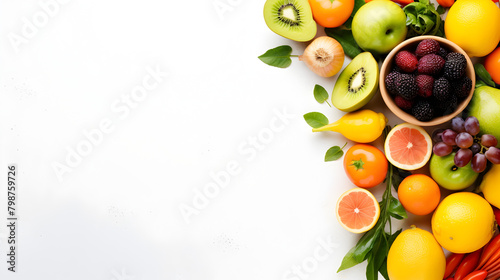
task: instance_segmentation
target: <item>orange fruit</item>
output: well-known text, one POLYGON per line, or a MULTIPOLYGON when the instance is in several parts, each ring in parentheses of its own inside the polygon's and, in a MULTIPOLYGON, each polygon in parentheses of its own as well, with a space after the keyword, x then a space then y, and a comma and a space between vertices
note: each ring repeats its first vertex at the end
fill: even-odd
POLYGON ((422 174, 415 174, 407 177, 402 181, 398 188, 398 198, 405 209, 411 213, 417 215, 426 215, 431 213, 439 204, 441 195, 438 184, 429 176, 422 174))
POLYGON ((487 56, 484 62, 484 66, 487 71, 488 71, 492 78, 495 83, 500 84, 500 47, 498 47, 491 53, 487 56))
POLYGON ((380 215, 380 209, 379 204, 373 194, 367 190, 362 188, 353 188, 343 193, 337 201, 336 212, 337 219, 341 225, 343 227, 347 230, 354 233, 361 233, 370 230, 376 223, 380 215))
POLYGON ((492 0, 457 0, 451 7, 448 12, 444 25, 445 35, 447 39, 458 45, 471 57, 481 57, 487 55, 496 48, 500 40, 500 10, 492 0))
POLYGON ((386 138, 384 146, 386 156, 389 162, 400 169, 409 170, 414 170, 423 167, 430 159, 432 152, 432 141, 429 135, 425 130, 418 126, 407 123, 403 123, 396 126, 390 131, 386 138))

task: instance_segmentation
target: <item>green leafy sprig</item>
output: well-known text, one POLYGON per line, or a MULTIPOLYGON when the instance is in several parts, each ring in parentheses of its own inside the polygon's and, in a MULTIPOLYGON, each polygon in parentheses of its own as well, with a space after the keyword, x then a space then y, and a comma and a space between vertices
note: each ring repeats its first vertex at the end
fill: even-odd
POLYGON ((441 19, 440 14, 444 13, 444 9, 439 5, 437 10, 432 3, 428 0, 421 0, 418 2, 414 2, 407 5, 402 9, 406 15, 406 24, 408 28, 407 38, 423 35, 434 35, 444 37, 444 20, 441 19))
POLYGON ((286 45, 282 45, 272 49, 270 49, 263 54, 258 57, 261 61, 271 66, 277 67, 280 68, 286 68, 290 66, 292 62, 291 57, 298 57, 298 55, 292 55, 292 49, 290 46, 286 45))
MULTIPOLYGON (((345 255, 337 272, 350 268, 367 260, 366 276, 367 280, 377 280, 379 271, 383 275, 385 279, 389 279, 387 272, 387 257, 390 247, 397 236, 401 233, 402 229, 397 230, 396 232, 392 233, 391 217, 399 220, 407 218, 407 213, 397 198, 392 195, 392 188, 397 188, 396 183, 399 184, 400 180, 394 180, 394 176, 400 175, 398 168, 389 163, 388 172, 386 178, 386 187, 380 205, 380 216, 374 227, 363 235, 354 247, 345 255), (389 226, 389 233, 385 230, 387 223, 389 226)), ((386 136, 391 127, 387 126, 384 131, 386 136)))
MULTIPOLYGON (((305 121, 313 128, 318 128, 326 125, 330 123, 328 119, 325 115, 319 112, 311 112, 304 115, 304 117, 305 121)), ((341 158, 344 154, 343 150, 347 144, 347 141, 342 147, 336 146, 334 146, 328 149, 325 155, 324 160, 325 162, 334 161, 335 161, 341 158)))

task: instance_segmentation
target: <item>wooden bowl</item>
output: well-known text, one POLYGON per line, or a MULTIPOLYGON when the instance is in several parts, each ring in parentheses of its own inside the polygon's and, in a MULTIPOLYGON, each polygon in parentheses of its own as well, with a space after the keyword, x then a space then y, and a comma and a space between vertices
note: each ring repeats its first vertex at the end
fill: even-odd
POLYGON ((435 36, 417 36, 404 41, 398 45, 388 54, 383 63, 381 68, 379 84, 382 97, 387 106, 397 117, 406 122, 420 126, 432 126, 442 124, 450 120, 462 112, 467 106, 473 95, 476 80, 473 65, 468 55, 456 44, 444 38, 435 36), (447 115, 437 117, 425 122, 417 120, 415 117, 398 107, 387 90, 385 83, 385 78, 391 71, 396 53, 402 50, 408 50, 413 52, 420 41, 425 39, 433 39, 439 42, 441 46, 449 52, 457 52, 463 54, 467 61, 466 75, 472 80, 472 87, 468 97, 461 101, 453 112, 447 115))

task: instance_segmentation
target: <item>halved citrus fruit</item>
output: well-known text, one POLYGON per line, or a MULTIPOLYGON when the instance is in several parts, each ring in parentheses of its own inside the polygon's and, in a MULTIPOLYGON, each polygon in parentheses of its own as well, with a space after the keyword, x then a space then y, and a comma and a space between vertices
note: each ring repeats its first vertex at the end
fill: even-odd
POLYGON ((346 230, 355 233, 360 233, 368 231, 375 225, 379 218, 380 214, 380 209, 379 204, 371 192, 362 188, 353 188, 343 193, 337 201, 336 210, 336 215, 339 222, 346 230))
POLYGON ((389 162, 400 169, 409 170, 415 170, 424 166, 429 160, 432 154, 432 141, 430 136, 425 130, 418 126, 407 123, 403 123, 396 126, 390 131, 386 138, 384 147, 386 156, 389 162))

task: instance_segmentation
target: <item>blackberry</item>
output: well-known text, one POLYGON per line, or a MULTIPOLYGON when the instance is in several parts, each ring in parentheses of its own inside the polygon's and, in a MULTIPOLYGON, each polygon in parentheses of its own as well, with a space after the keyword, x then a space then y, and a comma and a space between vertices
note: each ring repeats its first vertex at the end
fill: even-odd
POLYGON ((397 89, 395 85, 395 80, 401 73, 393 71, 386 76, 385 80, 385 84, 388 92, 392 95, 397 95, 397 89))
POLYGON ((442 77, 437 79, 434 82, 433 91, 433 95, 437 100, 441 101, 445 101, 449 98, 450 94, 450 85, 449 81, 446 78, 442 77))
POLYGON ((449 79, 450 80, 455 80, 459 79, 464 76, 466 70, 466 66, 467 66, 465 58, 461 59, 448 59, 445 63, 443 69, 443 76, 449 79))
POLYGON ((437 53, 438 55, 445 59, 446 59, 446 57, 448 53, 445 49, 441 47, 437 53))
POLYGON ((454 81, 451 85, 451 90, 452 94, 456 96, 460 100, 464 99, 469 95, 470 91, 472 88, 472 82, 470 78, 466 76, 457 81, 454 81))
POLYGON ((398 94, 407 100, 411 100, 416 97, 418 91, 416 81, 414 76, 410 74, 400 74, 395 80, 395 84, 398 94))
POLYGON ((412 114, 417 120, 422 121, 430 121, 434 116, 434 110, 429 101, 420 99, 413 106, 411 112, 412 114))
POLYGON ((452 52, 447 54, 445 60, 458 60, 464 63, 466 63, 466 59, 464 55, 460 53, 454 52, 452 52))

